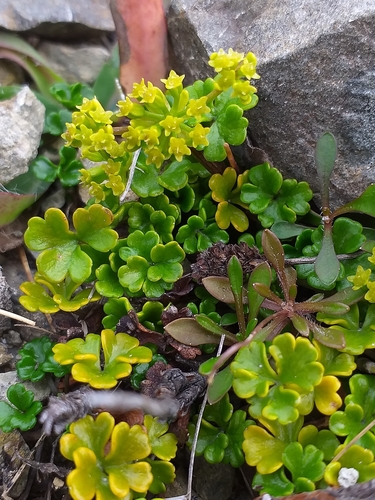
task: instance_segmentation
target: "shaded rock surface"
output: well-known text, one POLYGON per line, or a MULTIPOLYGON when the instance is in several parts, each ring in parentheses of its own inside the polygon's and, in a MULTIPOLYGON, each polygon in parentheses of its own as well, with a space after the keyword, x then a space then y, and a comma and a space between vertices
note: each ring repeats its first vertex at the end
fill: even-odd
POLYGON ((95 80, 103 66, 111 56, 111 51, 98 42, 89 43, 71 43, 71 44, 48 41, 44 41, 38 46, 38 50, 49 62, 50 66, 57 74, 64 75, 64 79, 70 83, 80 82, 91 83, 95 80))
POLYGON ((35 34, 41 34, 45 37, 49 36, 53 38, 70 39, 75 36, 82 38, 89 36, 96 36, 101 33, 115 31, 108 0, 36 0, 32 1, 26 0, 1 0, 0 5, 0 28, 11 31, 28 32, 35 34))
POLYGON ((309 181, 315 193, 319 191, 314 163, 314 149, 317 138, 325 131, 331 131, 337 137, 339 154, 332 180, 331 195, 333 206, 338 206, 359 195, 367 185, 375 181, 375 44, 375 3, 371 0, 364 0, 355 3, 345 0, 329 3, 322 0, 282 0, 276 3, 269 0, 257 0, 250 2, 239 0, 174 0, 170 7, 168 21, 174 57, 173 66, 178 72, 186 74, 189 81, 212 74, 206 62, 210 53, 221 48, 255 52, 259 60, 258 71, 262 78, 257 84, 260 101, 257 107, 249 112, 251 132, 257 144, 269 154, 274 166, 282 170, 285 176, 309 181))
POLYGON ((36 156, 44 123, 45 108, 35 96, 29 88, 25 86, 11 99, 0 102, 0 152, 1 162, 0 183, 5 184, 23 173, 27 172, 29 164, 36 156))

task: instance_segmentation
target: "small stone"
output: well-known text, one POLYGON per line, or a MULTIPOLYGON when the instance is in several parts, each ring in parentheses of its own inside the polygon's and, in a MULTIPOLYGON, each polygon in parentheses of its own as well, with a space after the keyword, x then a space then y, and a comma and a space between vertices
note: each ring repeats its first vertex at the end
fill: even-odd
POLYGON ((342 467, 339 472, 338 477, 338 484, 343 487, 346 488, 352 486, 358 482, 359 476, 359 472, 354 468, 350 468, 342 467))
POLYGON ((5 184, 22 174, 28 171, 29 164, 34 159, 37 154, 44 123, 45 108, 28 87, 24 86, 12 99, 0 102, 0 156, 2 159, 0 167, 0 183, 5 184))
POLYGON ((19 332, 16 331, 12 329, 9 329, 3 337, 4 340, 7 346, 12 347, 17 347, 21 346, 23 342, 19 332))
POLYGON ((12 354, 10 354, 7 352, 7 348, 2 344, 0 342, 0 367, 10 362, 13 358, 12 354))

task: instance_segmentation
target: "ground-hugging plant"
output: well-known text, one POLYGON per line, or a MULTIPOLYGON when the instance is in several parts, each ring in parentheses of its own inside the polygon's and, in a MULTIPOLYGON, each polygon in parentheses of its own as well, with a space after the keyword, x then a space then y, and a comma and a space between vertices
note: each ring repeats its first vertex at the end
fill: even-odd
MULTIPOLYGON (((150 83, 135 84, 132 93, 118 103, 119 112, 106 111, 95 97, 78 103, 64 137, 67 141, 59 169, 39 166, 43 175, 68 175, 75 147, 96 165, 89 170, 81 170, 81 180, 92 196, 87 205, 74 211, 71 222, 60 209, 49 209, 44 216, 31 218, 24 240, 30 249, 39 252, 34 283, 23 283, 21 302, 28 310, 77 312, 93 301, 103 304, 103 330, 53 345, 46 340, 24 347, 18 366, 19 375, 37 378, 47 372, 61 378, 68 370, 75 381, 99 389, 130 387, 156 399, 165 394, 182 407, 173 428, 182 444, 187 440, 186 427, 190 430, 188 445, 211 463, 225 462, 239 468, 245 461, 254 469, 253 490, 278 496, 338 485, 342 469, 356 467, 359 481, 375 478, 373 433, 371 429, 372 407, 363 394, 372 390, 373 374, 361 374, 362 367, 373 369, 365 354, 375 346, 375 326, 373 298, 375 230, 363 226, 368 219, 355 220, 341 215, 357 211, 374 217, 372 185, 358 199, 332 212, 329 207, 328 184, 337 152, 333 135, 324 133, 317 143, 316 158, 322 189, 322 214, 313 211, 311 190, 306 182, 286 178, 268 162, 239 169, 229 146, 243 143, 248 122, 243 113, 257 104, 256 90, 249 81, 257 77, 255 56, 220 50, 209 59, 218 76, 183 87, 183 77, 172 71, 164 81, 165 93, 150 83), (208 378, 208 406, 203 411, 202 424, 193 411, 188 424, 188 410, 204 388, 204 378, 197 374, 197 369, 208 378), (212 354, 222 340, 225 351, 219 359, 212 354), (130 186, 139 199, 128 200, 130 186), (364 433, 353 447, 350 442, 360 432, 364 433), (200 432, 195 447, 193 434, 200 432)), ((140 498, 165 492, 165 485, 173 481, 176 437, 146 411, 141 425, 114 421, 109 413, 80 418, 59 441, 63 456, 76 464, 67 479, 72 498, 140 498)), ((29 416, 30 396, 24 404, 9 394, 1 424, 5 430, 29 416)))

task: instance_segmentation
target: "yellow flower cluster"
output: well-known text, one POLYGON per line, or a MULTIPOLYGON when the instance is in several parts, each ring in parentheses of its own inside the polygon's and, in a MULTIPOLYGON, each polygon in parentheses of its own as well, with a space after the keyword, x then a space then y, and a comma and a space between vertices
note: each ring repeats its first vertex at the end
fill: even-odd
POLYGON ((166 94, 149 82, 146 84, 143 79, 140 83, 134 84, 133 91, 125 100, 118 103, 119 111, 118 116, 126 116, 130 118, 130 124, 126 132, 121 135, 125 140, 125 147, 127 151, 132 152, 142 146, 147 156, 147 164, 155 164, 158 169, 165 160, 173 156, 179 161, 182 161, 183 156, 192 154, 190 147, 202 148, 208 145, 207 135, 210 129, 201 125, 201 121, 208 121, 210 109, 206 104, 207 96, 196 99, 189 99, 189 94, 182 84, 184 76, 179 76, 172 70, 167 79, 160 80, 165 84, 166 94))
POLYGON ((253 94, 257 91, 255 87, 249 84, 249 80, 260 78, 256 71, 257 60, 255 55, 250 52, 246 55, 229 49, 227 54, 222 48, 217 52, 211 54, 209 63, 219 75, 215 80, 215 86, 218 90, 225 91, 232 87, 233 91, 232 96, 240 98, 243 104, 246 105, 251 102, 253 94))
MULTIPOLYGON (((349 282, 353 284, 352 289, 357 290, 367 285, 368 291, 364 297, 367 301, 371 303, 375 303, 375 281, 370 281, 371 269, 365 269, 359 265, 356 270, 356 274, 347 278, 349 282)), ((369 263, 375 264, 375 246, 372 251, 372 256, 368 257, 369 263)))
POLYGON ((109 192, 119 197, 125 188, 127 175, 133 152, 141 147, 146 155, 146 162, 160 168, 164 161, 171 158, 180 161, 186 156, 191 155, 191 148, 202 150, 209 145, 210 125, 218 118, 215 114, 215 99, 222 93, 229 90, 228 99, 234 98, 242 109, 248 109, 254 105, 254 94, 257 90, 248 82, 252 78, 259 78, 256 72, 256 57, 251 53, 245 55, 229 49, 227 53, 222 50, 212 55, 209 63, 218 74, 214 79, 209 79, 204 82, 197 82, 198 86, 183 87, 184 75, 178 75, 172 70, 167 78, 162 80, 166 89, 164 93, 150 82, 145 83, 144 79, 134 84, 132 93, 118 103, 119 110, 115 115, 109 111, 105 111, 97 99, 84 99, 82 104, 72 116, 72 123, 67 124, 67 130, 63 137, 69 145, 80 149, 83 158, 102 163, 101 168, 95 168, 87 172, 82 171, 82 182, 88 186, 91 195, 95 197, 96 202, 103 201, 109 192), (119 117, 127 117, 131 123, 121 131, 117 130, 117 141, 113 127, 113 120, 119 117))
POLYGON ((192 147, 200 150, 209 145, 208 136, 211 129, 203 124, 212 122, 213 118, 211 114, 213 101, 220 93, 232 88, 232 97, 239 99, 244 109, 252 102, 256 88, 249 84, 249 80, 259 78, 256 72, 256 57, 251 53, 246 55, 236 52, 231 49, 227 53, 221 49, 219 52, 212 54, 209 64, 219 73, 213 81, 212 89, 208 90, 206 94, 197 98, 190 98, 188 90, 183 87, 184 75, 179 76, 172 70, 167 78, 161 80, 166 88, 165 94, 150 82, 146 84, 143 79, 140 83, 134 84, 132 93, 124 100, 118 103, 119 111, 117 116, 127 116, 130 120, 130 125, 127 130, 122 136, 125 140, 126 150, 131 152, 142 146, 147 156, 147 164, 154 163, 159 169, 163 162, 173 156, 180 162, 184 155, 190 155, 192 147))

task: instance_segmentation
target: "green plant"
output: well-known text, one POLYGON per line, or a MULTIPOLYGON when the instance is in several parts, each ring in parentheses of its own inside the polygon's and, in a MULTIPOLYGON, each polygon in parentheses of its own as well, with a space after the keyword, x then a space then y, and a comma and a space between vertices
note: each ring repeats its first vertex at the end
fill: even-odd
MULTIPOLYGON (((336 155, 336 144, 332 134, 323 134, 316 146, 316 162, 322 190, 323 215, 313 212, 312 192, 307 183, 283 178, 279 171, 267 163, 239 168, 229 145, 240 145, 246 137, 247 120, 242 113, 257 104, 256 90, 248 81, 257 77, 254 56, 229 51, 212 54, 210 61, 218 76, 183 88, 183 77, 172 71, 164 81, 166 92, 145 81, 134 85, 133 93, 118 103, 119 112, 107 111, 96 98, 79 101, 80 89, 56 86, 56 95, 73 115, 64 135, 66 144, 59 167, 46 164, 34 168, 43 176, 63 182, 78 171, 72 149, 80 147, 82 156, 97 163, 91 170, 80 169, 81 180, 92 196, 85 207, 74 211, 71 225, 61 210, 49 209, 44 216, 31 218, 24 238, 29 248, 39 252, 35 282, 22 284, 21 302, 28 310, 48 312, 78 311, 90 302, 102 299, 104 331, 53 345, 54 361, 70 372, 75 380, 101 389, 116 388, 126 384, 154 399, 165 395, 181 409, 174 427, 182 444, 190 405, 203 390, 205 382, 194 367, 208 379, 207 399, 211 405, 190 416, 188 446, 213 464, 223 462, 239 468, 245 460, 254 471, 253 489, 279 497, 340 484, 340 470, 362 460, 358 470, 360 481, 375 477, 371 397, 374 368, 366 353, 374 347, 375 328, 373 290, 375 233, 368 218, 342 216, 352 211, 375 217, 373 205, 374 186, 369 186, 360 197, 332 212, 330 208, 328 186, 336 155), (128 199, 130 187, 139 199, 128 199), (176 365, 191 367, 185 375, 176 365), (206 356, 220 346, 218 355, 206 356)), ((146 414, 142 427, 113 422, 111 415, 102 412, 94 421, 90 416, 77 421, 61 440, 61 452, 77 466, 67 479, 72 498, 130 498, 162 493, 175 476, 170 461, 176 450, 176 438, 167 431, 169 426, 146 414), (121 452, 127 438, 127 452, 121 452)), ((40 346, 23 361, 26 372, 38 363, 40 346)), ((50 118, 51 130, 58 131, 61 113, 50 118)))
POLYGON ((9 402, 0 401, 0 428, 5 432, 10 432, 11 430, 18 429, 25 431, 30 429, 35 426, 37 420, 36 417, 42 409, 42 403, 39 401, 34 401, 34 394, 32 391, 28 390, 21 384, 12 384, 7 391, 7 398, 9 402))
POLYGON ((54 345, 46 335, 45 337, 36 338, 24 345, 19 351, 21 358, 16 364, 17 374, 23 380, 31 380, 32 382, 36 382, 44 378, 47 373, 51 373, 58 378, 63 376, 70 371, 70 367, 64 367, 54 360, 53 347, 54 345))
POLYGON ((139 342, 132 337, 124 333, 115 334, 112 330, 106 329, 101 332, 101 335, 92 334, 88 334, 84 340, 79 338, 70 340, 66 344, 62 343, 57 344, 53 347, 54 357, 57 362, 63 366, 72 365, 71 372, 75 380, 87 383, 96 388, 110 388, 116 385, 118 379, 129 376, 132 370, 131 364, 142 363, 151 361, 152 353, 149 348, 143 346, 139 346, 139 342), (102 347, 104 355, 104 365, 101 370, 100 356, 100 347, 102 347))
POLYGON ((69 433, 63 436, 60 441, 61 454, 68 459, 74 461, 76 468, 67 476, 67 483, 70 494, 74 500, 82 499, 89 500, 93 498, 102 499, 132 498, 132 493, 145 493, 150 489, 155 493, 165 491, 164 482, 168 483, 174 480, 174 466, 168 461, 176 454, 176 440, 174 435, 166 433, 166 427, 145 416, 145 428, 135 425, 131 427, 123 421, 115 426, 113 417, 108 412, 103 412, 95 420, 88 416, 70 425, 69 433), (147 459, 151 453, 157 457, 161 455, 162 460, 147 459), (105 451, 110 439, 110 450, 105 451), (162 451, 160 448, 162 442, 162 451))

